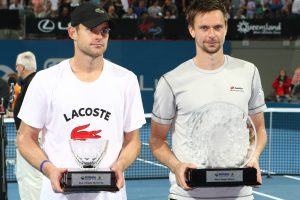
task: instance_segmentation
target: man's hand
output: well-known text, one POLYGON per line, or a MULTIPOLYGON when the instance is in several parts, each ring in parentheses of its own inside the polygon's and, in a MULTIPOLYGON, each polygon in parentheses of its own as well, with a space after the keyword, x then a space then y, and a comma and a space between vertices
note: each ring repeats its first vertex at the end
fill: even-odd
POLYGON ((192 189, 187 185, 186 180, 186 171, 190 168, 195 169, 193 168, 197 168, 197 166, 193 164, 189 163, 185 163, 179 162, 173 169, 173 173, 175 174, 176 178, 176 180, 177 184, 185 190, 187 190, 192 189))
POLYGON ((45 174, 49 179, 50 180, 53 191, 57 193, 62 193, 63 191, 62 187, 61 186, 61 180, 63 176, 64 173, 68 171, 67 170, 66 168, 58 168, 54 166, 54 165, 49 162, 50 163, 45 164, 44 170, 45 174))
POLYGON ((262 183, 262 178, 260 170, 259 161, 256 157, 253 157, 249 162, 247 165, 247 167, 252 167, 256 168, 257 172, 257 183, 258 181, 261 185, 262 183))
POLYGON ((122 167, 117 163, 115 163, 111 168, 111 170, 115 173, 116 177, 116 185, 120 190, 124 185, 124 175, 123 171, 124 173, 123 167, 122 167))

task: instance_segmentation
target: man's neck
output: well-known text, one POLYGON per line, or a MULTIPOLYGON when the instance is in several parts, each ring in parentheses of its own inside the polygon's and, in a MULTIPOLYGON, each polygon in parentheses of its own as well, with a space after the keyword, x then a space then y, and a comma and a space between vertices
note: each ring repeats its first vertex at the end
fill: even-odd
POLYGON ((104 64, 104 61, 102 57, 100 58, 99 56, 99 58, 87 60, 83 59, 78 59, 77 57, 73 57, 70 61, 71 70, 79 80, 86 82, 92 82, 98 79, 102 72, 104 64))
POLYGON ((193 59, 195 64, 200 68, 206 70, 214 70, 220 68, 224 63, 224 55, 223 53, 209 54, 205 53, 204 55, 203 53, 199 54, 197 52, 197 54, 193 59))

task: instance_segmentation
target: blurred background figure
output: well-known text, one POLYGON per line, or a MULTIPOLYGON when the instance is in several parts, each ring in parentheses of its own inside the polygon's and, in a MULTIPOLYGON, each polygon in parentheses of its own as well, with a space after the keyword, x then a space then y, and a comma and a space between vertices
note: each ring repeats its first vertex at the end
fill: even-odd
MULTIPOLYGON (((42 182, 42 174, 26 161, 23 157, 19 152, 18 147, 16 149, 16 176, 18 184, 20 199, 23 200, 40 200, 40 194, 42 182)), ((17 133, 17 137, 19 137, 19 129, 21 121, 18 117, 18 114, 21 108, 28 87, 31 81, 35 75, 37 67, 35 55, 31 51, 27 51, 22 53, 18 54, 16 61, 16 69, 18 73, 20 80, 21 90, 16 100, 13 112, 17 133)))
POLYGON ((166 10, 165 12, 164 19, 176 19, 176 18, 175 14, 171 13, 170 10, 166 10))
POLYGON ((118 18, 121 18, 123 14, 124 14, 128 8, 128 5, 126 9, 126 10, 125 10, 121 1, 122 0, 113 0, 112 3, 113 7, 114 5, 115 11, 115 12, 118 16, 118 18))
POLYGON ((123 13, 122 19, 137 19, 137 16, 134 12, 132 7, 128 7, 127 11, 124 15, 123 13))
POLYGON ((8 104, 9 92, 9 88, 7 82, 5 81, 0 77, 0 100, 1 112, 5 111, 3 109, 5 108, 6 109, 8 104))
POLYGON ((43 1, 41 0, 32 0, 31 2, 32 6, 32 10, 35 17, 41 17, 42 13, 43 13, 44 9, 43 1))
POLYGON ((8 81, 7 79, 9 90, 9 98, 7 110, 7 117, 13 117, 13 110, 15 105, 16 99, 20 93, 21 87, 18 83, 18 78, 19 80, 17 73, 12 73, 8 74, 8 81))
POLYGON ((294 0, 292 3, 291 11, 292 15, 292 16, 297 18, 300 17, 300 0, 294 0))
POLYGON ((233 18, 236 19, 246 19, 246 15, 245 17, 243 8, 239 8, 235 14, 233 18))
POLYGON ((23 3, 19 1, 21 0, 11 0, 9 7, 10 10, 23 10, 24 8, 23 4, 21 4, 23 3))
POLYGON ((291 79, 287 76, 286 71, 282 69, 283 70, 280 70, 278 77, 275 79, 272 85, 272 86, 275 90, 276 100, 278 102, 289 102, 291 99, 290 95, 291 87, 291 79))
POLYGON ((138 6, 134 7, 134 11, 137 16, 140 17, 144 14, 142 13, 147 13, 148 11, 147 9, 145 0, 139 0, 138 2, 138 6))
POLYGON ((0 0, 0 9, 7 9, 7 2, 8 4, 7 0, 0 0))
POLYGON ((292 92, 291 90, 292 97, 291 102, 294 103, 300 103, 300 67, 297 67, 294 72, 294 74, 292 78, 292 92))
POLYGON ((248 0, 246 4, 246 15, 248 19, 253 19, 255 14, 256 8, 256 2, 253 0, 248 0))
POLYGON ((284 18, 290 15, 291 13, 292 2, 294 1, 290 0, 284 0, 283 3, 283 5, 281 9, 281 14, 282 18, 284 18))
POLYGON ((117 13, 116 12, 114 5, 110 5, 108 8, 107 12, 110 18, 113 19, 118 19, 119 17, 117 13))
POLYGON ((150 6, 149 5, 148 12, 149 16, 155 19, 159 19, 162 18, 163 14, 162 13, 162 9, 159 5, 159 1, 158 0, 154 0, 150 6))
POLYGON ((174 15, 176 19, 178 16, 178 9, 176 5, 177 4, 175 4, 170 0, 165 0, 164 3, 164 5, 162 7, 162 11, 164 16, 169 15, 173 16, 174 15), (167 13, 168 12, 170 13, 167 13))

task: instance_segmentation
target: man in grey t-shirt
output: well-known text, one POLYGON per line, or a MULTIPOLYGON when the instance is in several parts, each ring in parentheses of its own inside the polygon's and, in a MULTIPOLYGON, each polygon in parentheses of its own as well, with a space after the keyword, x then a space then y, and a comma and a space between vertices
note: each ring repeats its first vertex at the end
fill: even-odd
POLYGON ((150 142, 150 147, 155 157, 162 163, 170 168, 170 181, 171 185, 170 189, 169 198, 179 200, 206 199, 230 199, 249 200, 253 199, 252 188, 248 186, 234 187, 213 187, 191 188, 186 184, 185 177, 185 171, 189 168, 196 168, 201 167, 191 159, 195 153, 186 147, 191 142, 187 135, 190 129, 190 118, 197 113, 201 107, 210 103, 218 101, 230 103, 240 108, 250 115, 257 132, 257 145, 252 158, 247 165, 257 169, 258 182, 262 182, 259 165, 259 157, 263 150, 267 140, 263 112, 266 108, 264 100, 264 95, 258 70, 252 63, 223 54, 223 46, 227 30, 227 13, 224 5, 221 1, 215 0, 202 1, 196 0, 190 6, 187 11, 187 18, 189 31, 191 35, 195 40, 196 48, 196 56, 180 65, 173 70, 162 76, 157 86, 154 98, 154 102, 152 114, 152 124, 150 142), (172 133, 172 148, 165 142, 170 128, 172 133))

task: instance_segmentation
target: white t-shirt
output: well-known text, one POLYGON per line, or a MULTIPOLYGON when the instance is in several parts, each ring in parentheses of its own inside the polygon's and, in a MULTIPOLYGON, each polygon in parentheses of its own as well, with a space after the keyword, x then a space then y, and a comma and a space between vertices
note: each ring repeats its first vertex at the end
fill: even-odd
MULTIPOLYGON (((189 128, 189 121, 193 115, 203 106, 212 102, 226 102, 237 106, 247 113, 252 114, 258 113, 264 111, 266 107, 264 100, 264 94, 262 88, 259 74, 257 68, 251 63, 238 59, 229 56, 225 56, 225 61, 222 67, 215 70, 205 70, 201 69, 194 64, 193 60, 188 60, 173 70, 163 75, 157 85, 154 97, 154 104, 152 114, 152 119, 157 122, 163 124, 172 124, 172 149, 176 157, 183 162, 191 162, 191 153, 185 148, 189 142, 187 135, 189 128)), ((175 174, 170 173, 170 181, 171 185, 169 198, 188 200, 195 198, 200 199, 231 199, 252 199, 252 191, 251 187, 229 187, 207 188, 196 188, 188 191, 184 190, 176 184, 175 174)))
MULTIPOLYGON (((107 150, 98 168, 110 168, 117 159, 123 144, 123 134, 140 128, 145 122, 144 114, 138 81, 135 75, 128 70, 109 61, 105 60, 103 70, 99 78, 94 81, 89 83, 78 80, 72 71, 68 60, 66 60, 46 70, 39 71, 32 81, 28 89, 18 117, 27 124, 33 127, 43 129, 43 136, 42 147, 49 159, 56 167, 69 168, 79 168, 70 147, 71 133, 82 131, 90 132, 97 131, 96 138, 100 136, 99 140, 109 139, 107 150)), ((93 200, 108 199, 114 200, 119 199, 126 199, 126 194, 125 187, 118 192, 114 193, 106 192, 78 194, 57 194, 53 192, 49 179, 44 176, 41 198, 43 200, 57 199, 62 200, 70 200, 93 199, 93 200)))

